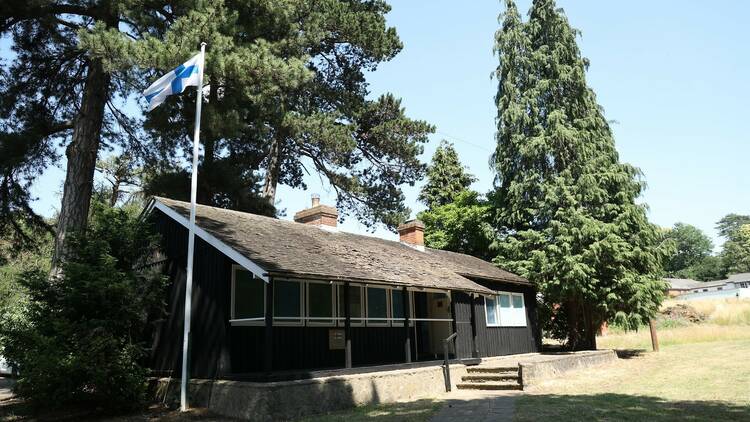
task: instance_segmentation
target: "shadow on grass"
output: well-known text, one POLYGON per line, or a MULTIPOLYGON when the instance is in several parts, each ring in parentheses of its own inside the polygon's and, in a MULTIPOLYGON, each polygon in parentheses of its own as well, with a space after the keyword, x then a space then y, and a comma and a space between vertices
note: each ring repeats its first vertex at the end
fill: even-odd
POLYGON ((372 405, 358 407, 347 411, 331 413, 310 418, 301 419, 297 422, 353 422, 370 421, 374 422, 385 421, 418 422, 427 421, 441 408, 441 402, 430 399, 422 399, 409 402, 372 405))
POLYGON ((532 421, 553 419, 559 421, 597 420, 618 421, 655 421, 659 422, 672 421, 750 421, 750 407, 719 401, 670 401, 658 397, 615 394, 596 394, 594 395, 527 395, 520 398, 517 403, 515 421, 532 421))
POLYGON ((646 349, 615 349, 618 358, 623 359, 629 359, 639 357, 648 352, 646 349))

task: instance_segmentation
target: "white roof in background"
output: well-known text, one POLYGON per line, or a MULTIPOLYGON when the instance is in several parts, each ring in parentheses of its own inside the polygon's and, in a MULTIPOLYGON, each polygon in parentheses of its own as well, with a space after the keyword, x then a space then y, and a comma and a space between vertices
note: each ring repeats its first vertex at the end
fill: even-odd
POLYGON ((691 279, 673 278, 665 278, 664 280, 670 284, 670 289, 675 290, 689 290, 697 287, 704 286, 705 283, 691 279))
POLYGON ((737 282, 750 281, 750 273, 739 273, 737 274, 733 274, 728 276, 728 278, 723 281, 732 282, 737 282))

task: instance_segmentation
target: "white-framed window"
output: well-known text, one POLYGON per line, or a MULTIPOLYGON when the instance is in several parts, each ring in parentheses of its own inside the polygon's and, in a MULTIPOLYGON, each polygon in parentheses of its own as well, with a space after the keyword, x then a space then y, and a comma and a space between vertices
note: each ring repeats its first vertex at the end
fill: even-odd
POLYGON ((317 281, 310 281, 306 283, 307 288, 306 301, 306 309, 307 325, 312 326, 333 326, 335 323, 335 305, 336 301, 335 296, 335 286, 331 282, 317 281))
MULTIPOLYGON (((351 326, 364 326, 365 316, 365 311, 364 286, 356 284, 349 284, 350 322, 351 326)), ((344 294, 345 286, 341 284, 337 286, 338 294, 337 303, 338 319, 338 326, 345 326, 344 314, 345 316, 344 294)))
POLYGON ((272 284, 273 286, 273 303, 274 325, 304 325, 303 297, 304 295, 303 283, 299 281, 283 279, 274 279, 272 284))
POLYGON ((233 325, 265 325, 266 295, 266 283, 261 279, 256 277, 251 273, 238 265, 232 265, 231 294, 231 316, 230 323, 233 325))
POLYGON ((485 306, 486 324, 488 326, 499 326, 498 314, 497 307, 497 301, 495 297, 484 297, 485 306))
MULTIPOLYGON (((404 322, 403 319, 403 294, 402 289, 394 288, 390 289, 389 288, 391 309, 391 325, 403 327, 404 322)), ((413 292, 407 290, 407 295, 409 303, 409 315, 410 321, 409 325, 410 327, 414 325, 414 301, 413 292)))
POLYGON ((495 297, 485 297, 486 326, 517 327, 523 327, 527 325, 524 297, 522 293, 504 292, 499 292, 495 297))
POLYGON ((389 289, 386 287, 378 287, 370 285, 365 288, 366 294, 365 299, 366 307, 366 322, 367 326, 388 326, 390 319, 389 289))

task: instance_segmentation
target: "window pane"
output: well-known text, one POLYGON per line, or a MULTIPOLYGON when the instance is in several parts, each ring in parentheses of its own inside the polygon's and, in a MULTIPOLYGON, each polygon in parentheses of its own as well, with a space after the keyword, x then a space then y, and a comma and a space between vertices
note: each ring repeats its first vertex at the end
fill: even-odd
POLYGON ((486 320, 488 325, 493 325, 497 324, 496 305, 496 300, 493 298, 485 298, 486 320))
POLYGON ((510 308, 511 306, 510 300, 510 296, 506 294, 501 294, 500 296, 499 294, 500 307, 503 308, 510 308))
POLYGON ((300 284, 296 282, 281 280, 274 280, 274 316, 279 317, 300 317, 300 284))
POLYGON ((392 290, 392 317, 395 318, 403 319, 404 317, 403 296, 403 292, 400 290, 392 290))
POLYGON ((264 316, 264 284, 263 280, 255 278, 250 272, 242 270, 235 270, 235 289, 234 318, 238 319, 247 318, 259 318, 264 316))
MULTIPOLYGON (((361 321, 353 318, 362 318, 362 303, 361 286, 350 286, 349 291, 350 299, 349 297, 350 307, 350 317, 354 323, 360 322, 361 321)), ((341 285, 338 290, 338 302, 339 312, 338 316, 342 318, 345 316, 344 299, 344 294, 345 286, 341 285)), ((343 320, 339 321, 343 324, 343 320)))
MULTIPOLYGON (((386 289, 378 288, 371 288, 367 287, 367 318, 387 318, 387 293, 386 289)), ((383 320, 375 322, 387 322, 383 320)))
MULTIPOLYGON (((309 301, 308 317, 318 317, 333 318, 332 288, 334 287, 330 284, 309 283, 308 287, 309 301)), ((331 321, 329 318, 328 320, 316 321, 314 322, 327 322, 331 321)))
POLYGON ((513 294, 512 299, 513 308, 523 308, 523 297, 519 295, 514 295, 513 294))

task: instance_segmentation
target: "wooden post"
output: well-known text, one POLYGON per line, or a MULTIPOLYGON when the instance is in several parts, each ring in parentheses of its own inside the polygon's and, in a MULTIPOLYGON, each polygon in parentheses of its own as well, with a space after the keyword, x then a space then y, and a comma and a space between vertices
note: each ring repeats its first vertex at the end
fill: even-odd
POLYGON ((477 321, 475 305, 476 299, 473 293, 469 293, 470 313, 471 322, 472 340, 472 358, 478 358, 479 356, 478 344, 477 333, 477 321))
POLYGON ((268 284, 266 286, 266 298, 265 327, 264 350, 264 370, 269 373, 272 372, 273 366, 273 279, 270 279, 268 284))
POLYGON ((406 363, 411 363, 411 356, 410 333, 409 327, 410 321, 410 317, 409 319, 410 311, 409 295, 406 285, 402 289, 403 312, 404 324, 404 338, 405 360, 406 363))
POLYGON ((350 286, 349 282, 345 282, 344 287, 344 306, 345 328, 345 368, 352 368, 351 332, 351 326, 350 303, 350 286))
POLYGON ((653 351, 658 352, 659 350, 659 345, 658 340, 655 323, 653 319, 649 319, 649 325, 652 344, 653 351))

